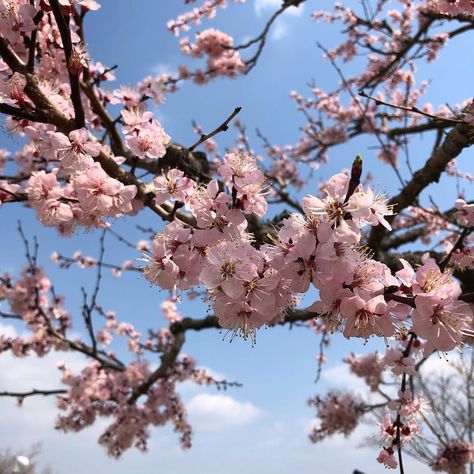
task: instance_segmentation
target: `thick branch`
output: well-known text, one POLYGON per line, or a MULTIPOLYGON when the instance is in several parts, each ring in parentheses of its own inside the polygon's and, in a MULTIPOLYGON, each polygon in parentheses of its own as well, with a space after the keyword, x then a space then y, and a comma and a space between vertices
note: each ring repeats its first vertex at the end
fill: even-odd
POLYGON ((116 156, 122 156, 127 157, 128 153, 124 146, 120 135, 117 129, 116 124, 110 116, 102 103, 97 96, 92 85, 82 82, 81 87, 83 91, 89 100, 93 111, 100 119, 103 125, 106 130, 110 140, 110 145, 113 152, 116 156))
POLYGON ((394 138, 398 136, 414 134, 432 130, 445 130, 453 125, 450 123, 442 122, 428 121, 428 122, 410 126, 406 127, 398 127, 390 129, 386 132, 387 138, 394 138))
POLYGON ((85 126, 85 118, 80 90, 79 77, 71 72, 70 62, 72 54, 72 49, 71 34, 69 24, 64 16, 58 0, 50 0, 50 4, 59 29, 63 45, 65 56, 66 67, 68 71, 71 88, 71 100, 73 104, 75 115, 75 124, 77 129, 81 128, 85 126))
POLYGON ((43 116, 34 112, 30 112, 16 107, 11 106, 7 104, 0 104, 0 113, 12 116, 14 118, 25 119, 31 121, 42 123, 48 123, 48 120, 43 116))
POLYGON ((24 74, 28 71, 27 67, 16 54, 9 46, 5 39, 0 37, 0 54, 6 63, 12 71, 20 72, 20 73, 24 74))
MULTIPOLYGON (((441 146, 436 149, 427 161, 424 166, 414 173, 413 178, 406 185, 399 194, 390 199, 389 204, 393 205, 396 214, 414 203, 424 189, 430 184, 434 182, 438 182, 442 173, 445 169, 448 163, 459 155, 463 149, 469 146, 473 143, 473 131, 472 127, 466 124, 457 124, 447 135, 441 146)), ((382 226, 376 226, 372 230, 367 244, 377 253, 379 249, 378 243, 382 240, 387 230, 382 226)), ((388 222, 394 221, 395 215, 387 217, 388 222)))
POLYGON ((172 365, 174 364, 185 341, 185 332, 177 332, 174 341, 169 351, 162 355, 160 366, 150 375, 147 381, 138 386, 134 391, 128 402, 130 404, 134 404, 142 394, 146 394, 153 384, 159 379, 165 376, 172 365))

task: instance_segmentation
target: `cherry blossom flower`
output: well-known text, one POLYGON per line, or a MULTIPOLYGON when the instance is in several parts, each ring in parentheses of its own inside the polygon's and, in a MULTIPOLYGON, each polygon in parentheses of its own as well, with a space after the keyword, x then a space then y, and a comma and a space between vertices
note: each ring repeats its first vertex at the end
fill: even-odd
POLYGON ((101 149, 101 145, 92 139, 87 129, 83 128, 69 133, 68 137, 58 131, 51 135, 51 145, 56 150, 61 165, 61 169, 68 173, 72 173, 86 170, 94 164, 93 157, 97 157, 100 153, 101 149))
POLYGON ((134 154, 141 159, 148 158, 162 158, 166 153, 166 146, 169 142, 170 138, 164 131, 155 119, 151 122, 141 126, 139 132, 136 134, 131 134, 127 135, 126 142, 127 145, 134 154))
POLYGON ((449 351, 460 344, 464 333, 471 328, 472 324, 473 314, 469 304, 460 301, 444 300, 431 295, 418 295, 415 300, 416 308, 413 314, 413 327, 416 334, 427 341, 424 350, 426 355, 430 354, 433 350, 449 351))
POLYGON ((154 178, 153 184, 155 195, 155 200, 157 204, 161 204, 170 199, 184 203, 193 192, 195 187, 195 182, 189 178, 185 177, 184 173, 177 169, 171 169, 165 174, 154 178))

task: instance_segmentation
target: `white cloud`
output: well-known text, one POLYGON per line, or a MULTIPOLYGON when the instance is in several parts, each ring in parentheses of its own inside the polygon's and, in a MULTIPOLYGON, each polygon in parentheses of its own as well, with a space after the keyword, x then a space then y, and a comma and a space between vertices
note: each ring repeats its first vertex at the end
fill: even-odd
MULTIPOLYGON (((66 438, 54 430, 55 419, 58 412, 56 405, 56 397, 52 396, 45 397, 39 396, 25 399, 20 409, 15 398, 5 397, 0 397, 0 411, 2 415, 0 419, 0 433, 8 434, 8 441, 5 437, 4 448, 10 448, 18 454, 27 453, 32 445, 41 442, 45 452, 57 445, 59 439, 66 443, 71 442, 72 438, 66 438)), ((85 360, 81 354, 75 353, 58 353, 54 352, 42 358, 34 356, 21 358, 17 358, 8 353, 0 354, 0 391, 28 391, 34 388, 39 389, 56 389, 65 387, 60 383, 60 372, 56 366, 57 362, 62 360, 75 372, 84 366, 85 360)), ((7 335, 12 337, 23 336, 13 326, 0 324, 0 334, 7 335)))
MULTIPOLYGON (((287 36, 290 30, 290 23, 284 18, 289 16, 296 17, 300 17, 304 11, 304 6, 303 4, 298 7, 289 7, 277 21, 273 26, 271 30, 271 40, 279 40, 287 36)), ((255 12, 257 16, 270 15, 279 9, 282 5, 283 0, 255 0, 255 12)))
MULTIPOLYGON (((255 0, 255 11, 258 17, 268 12, 272 12, 278 10, 282 6, 283 0, 255 0)), ((289 7, 285 12, 285 14, 296 16, 301 16, 304 10, 304 6, 303 4, 298 7, 289 7)))
POLYGON ((6 337, 10 337, 13 338, 17 336, 18 335, 16 330, 14 326, 0 323, 0 335, 2 335, 6 337))
POLYGON ((243 425, 251 423, 261 417, 263 413, 261 409, 249 402, 241 402, 227 395, 219 394, 210 394, 202 393, 195 396, 188 402, 187 407, 192 423, 198 428, 208 431, 219 431, 229 426, 243 425))
POLYGON ((167 74, 173 76, 175 76, 177 73, 175 68, 169 64, 163 63, 157 63, 152 66, 151 65, 151 70, 152 74, 158 76, 158 75, 167 74))
POLYGON ((363 380, 351 373, 348 365, 344 363, 327 368, 323 367, 322 374, 323 379, 329 383, 331 388, 347 389, 349 387, 351 391, 367 391, 367 387, 363 380))

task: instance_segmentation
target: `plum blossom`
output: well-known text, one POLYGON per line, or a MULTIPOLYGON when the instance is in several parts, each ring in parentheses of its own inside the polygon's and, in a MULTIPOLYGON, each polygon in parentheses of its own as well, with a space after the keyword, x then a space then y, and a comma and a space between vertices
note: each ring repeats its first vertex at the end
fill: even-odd
POLYGON ((99 163, 95 163, 88 170, 74 177, 72 181, 80 205, 83 211, 89 214, 108 215, 118 216, 120 214, 132 212, 132 200, 136 194, 136 186, 132 185, 125 186, 117 180, 108 176, 99 163))
POLYGON ((225 155, 222 165, 219 165, 217 170, 233 194, 234 205, 241 208, 245 213, 254 213, 260 216, 265 215, 267 208, 267 203, 264 196, 263 190, 265 181, 265 177, 262 171, 258 169, 255 158, 247 153, 229 153, 225 155))
POLYGON ((20 39, 22 34, 27 33, 31 33, 36 27, 33 21, 33 19, 37 12, 35 6, 27 2, 24 2, 12 0, 7 0, 0 2, 0 33, 5 36, 8 41, 14 46, 20 39))
POLYGON ((460 225, 467 227, 474 226, 474 203, 468 204, 465 200, 461 199, 456 199, 455 206, 457 210, 457 219, 460 225))
POLYGON ((411 375, 415 375, 415 362, 411 356, 405 356, 401 350, 394 348, 388 348, 384 357, 383 361, 388 367, 392 367, 392 371, 394 375, 400 375, 404 373, 411 375))
POLYGON ((153 185, 155 196, 155 202, 160 205, 169 199, 185 203, 190 195, 192 195, 196 185, 193 180, 185 176, 181 170, 175 169, 171 169, 165 174, 155 177, 153 181, 153 185))
POLYGON ((425 354, 428 355, 435 350, 448 351, 459 345, 462 341, 463 334, 470 330, 473 318, 473 314, 469 304, 459 301, 446 300, 432 295, 418 295, 415 300, 416 308, 413 314, 413 328, 417 335, 426 340, 426 344, 424 347, 425 354))
MULTIPOLYGON (((392 336, 394 332, 394 326, 391 318, 387 311, 387 304, 381 295, 368 299, 357 295, 350 298, 343 298, 340 305, 341 314, 344 319, 344 336, 348 338, 353 337, 360 337, 367 339, 372 335, 376 335, 386 337, 392 336)), ((360 295, 367 297, 367 294, 361 291, 360 295)))
POLYGON ((2 204, 2 202, 9 201, 13 198, 14 198, 17 192, 20 188, 21 187, 17 184, 12 184, 4 180, 0 180, 0 207, 2 204))
POLYGON ((349 436, 356 427, 360 418, 363 413, 361 403, 350 394, 333 391, 327 394, 324 399, 318 396, 308 401, 308 405, 316 407, 318 422, 309 435, 311 442, 315 443, 319 442, 336 433, 342 433, 345 437, 349 436))
POLYGON ((138 132, 132 133, 127 135, 126 142, 127 145, 134 154, 141 159, 150 158, 154 159, 163 157, 166 153, 166 146, 169 142, 170 138, 164 131, 158 121, 152 119, 151 123, 147 123, 141 126, 138 132))
POLYGON ((333 235, 335 239, 342 241, 353 243, 358 243, 360 236, 360 231, 355 221, 362 221, 371 216, 371 209, 374 204, 374 197, 370 188, 366 193, 361 187, 357 190, 346 200, 345 198, 348 190, 349 182, 349 177, 341 173, 334 176, 326 182, 323 188, 326 197, 320 198, 309 195, 303 199, 303 206, 306 214, 319 216, 322 220, 318 230, 318 238, 323 241, 329 240, 326 236, 333 235), (346 218, 349 213, 354 220, 346 218))
POLYGON ((202 273, 201 278, 206 287, 210 289, 220 288, 229 298, 238 299, 245 291, 243 280, 251 280, 258 275, 258 266, 252 260, 256 261, 256 256, 249 255, 249 251, 253 253, 250 246, 238 245, 224 242, 221 244, 210 248, 207 254, 207 264, 202 273))
POLYGON ((399 465, 394 455, 394 451, 392 447, 388 448, 382 448, 377 458, 378 462, 385 465, 385 467, 392 469, 397 469, 395 468, 399 465))
POLYGON ((382 379, 382 375, 385 365, 377 353, 373 353, 366 356, 356 356, 353 354, 343 360, 349 365, 352 374, 353 373, 359 377, 363 378, 372 391, 376 391, 382 379))
POLYGON ((195 44, 190 43, 188 38, 183 38, 180 42, 181 49, 184 54, 197 58, 207 56, 207 70, 204 72, 199 70, 194 73, 194 81, 197 83, 206 83, 209 78, 222 76, 234 78, 245 71, 245 65, 240 56, 239 52, 233 49, 233 38, 221 31, 214 29, 207 29, 197 34, 195 44))
POLYGON ((134 107, 129 109, 123 109, 121 112, 122 120, 124 125, 123 127, 123 131, 126 135, 134 132, 139 133, 141 127, 151 122, 153 118, 153 112, 143 110, 138 107, 134 107))
POLYGON ((101 149, 101 145, 93 139, 85 128, 71 131, 68 136, 56 131, 51 136, 51 147, 56 150, 62 170, 67 173, 72 173, 86 170, 94 164, 93 157, 97 157, 100 153, 101 149))

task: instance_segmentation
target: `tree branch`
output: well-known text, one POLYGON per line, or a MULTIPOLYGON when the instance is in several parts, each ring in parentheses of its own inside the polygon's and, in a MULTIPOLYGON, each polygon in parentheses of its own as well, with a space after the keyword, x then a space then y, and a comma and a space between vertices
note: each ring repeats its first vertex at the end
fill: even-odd
POLYGON ((50 4, 61 36, 65 56, 66 66, 68 71, 71 88, 71 100, 73 104, 75 115, 75 125, 77 129, 81 128, 85 126, 85 118, 80 90, 79 77, 71 72, 70 62, 73 50, 72 45, 70 27, 64 16, 58 0, 50 0, 50 4))
MULTIPOLYGON (((430 184, 434 182, 438 182, 442 173, 445 169, 448 163, 459 155, 463 149, 469 146, 473 143, 473 128, 467 124, 458 123, 447 135, 440 147, 435 150, 424 166, 414 173, 413 177, 404 187, 399 194, 391 198, 388 203, 394 206, 394 216, 387 216, 387 221, 392 222, 396 215, 404 209, 413 204, 423 190, 430 184)), ((386 229, 382 226, 377 226, 372 228, 368 241, 368 245, 377 255, 379 251, 379 244, 386 233, 386 229)))
POLYGON ((25 392, 16 392, 4 391, 0 392, 0 397, 9 397, 26 398, 32 396, 40 395, 45 396, 65 394, 68 392, 64 389, 48 390, 42 390, 32 389, 31 391, 25 392))
POLYGON ((200 145, 214 136, 221 132, 224 132, 228 130, 228 126, 232 119, 241 111, 241 107, 236 107, 229 117, 219 126, 214 130, 208 134, 202 134, 199 140, 189 148, 189 151, 192 152, 200 145))

